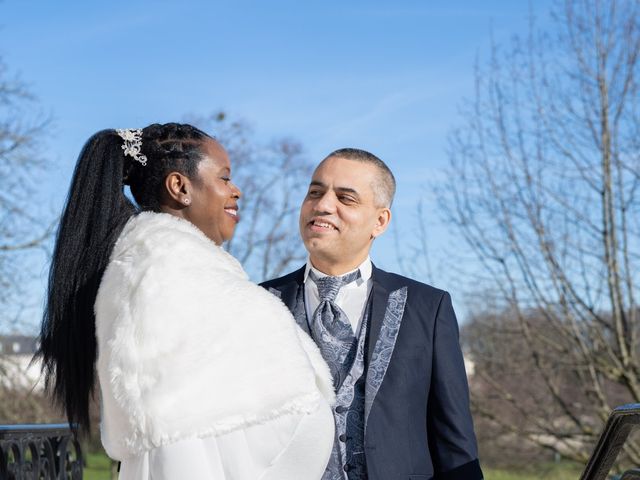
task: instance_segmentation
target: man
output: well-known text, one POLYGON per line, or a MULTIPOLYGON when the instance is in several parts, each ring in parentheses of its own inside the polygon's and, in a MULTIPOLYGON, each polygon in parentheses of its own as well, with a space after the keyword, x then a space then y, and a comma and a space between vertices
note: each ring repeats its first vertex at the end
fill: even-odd
POLYGON ((266 282, 262 285, 279 296, 292 312, 298 324, 314 339, 333 374, 337 397, 334 413, 336 432, 335 446, 322 480, 366 479, 375 480, 473 480, 482 478, 469 406, 468 387, 458 336, 458 326, 448 293, 410 279, 378 269, 371 263, 369 252, 374 240, 386 230, 391 219, 390 208, 395 190, 395 180, 387 165, 371 153, 355 149, 341 149, 332 153, 316 168, 300 211, 300 232, 309 256, 306 266, 283 277, 266 282))

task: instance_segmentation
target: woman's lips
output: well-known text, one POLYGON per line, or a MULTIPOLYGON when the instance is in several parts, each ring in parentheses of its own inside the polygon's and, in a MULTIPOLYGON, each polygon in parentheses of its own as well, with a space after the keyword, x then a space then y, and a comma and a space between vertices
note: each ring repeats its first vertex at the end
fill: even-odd
POLYGON ((238 209, 236 208, 225 208, 224 210, 226 214, 233 218, 237 223, 239 220, 238 209))

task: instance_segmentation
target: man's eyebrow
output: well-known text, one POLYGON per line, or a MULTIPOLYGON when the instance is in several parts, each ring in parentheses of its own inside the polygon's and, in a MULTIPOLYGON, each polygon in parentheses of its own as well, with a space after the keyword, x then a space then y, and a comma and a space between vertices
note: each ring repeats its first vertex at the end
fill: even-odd
MULTIPOLYGON (((335 190, 340 193, 349 193, 354 195, 358 198, 360 196, 357 190, 354 189, 350 187, 336 187, 335 190)), ((316 186, 317 187, 326 188, 326 184, 320 181, 316 180, 312 180, 310 183, 310 187, 316 186)))
POLYGON ((341 193, 350 193, 356 196, 357 197, 359 197, 359 195, 358 191, 352 188, 348 187, 336 187, 336 189, 335 190, 341 193))

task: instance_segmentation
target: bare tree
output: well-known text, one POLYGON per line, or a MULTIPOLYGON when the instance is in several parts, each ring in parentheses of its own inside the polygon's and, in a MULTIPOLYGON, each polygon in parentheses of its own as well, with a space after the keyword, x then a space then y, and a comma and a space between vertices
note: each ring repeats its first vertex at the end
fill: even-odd
POLYGON ((429 235, 427 227, 430 223, 425 211, 424 204, 424 199, 420 199, 417 204, 414 214, 414 221, 416 228, 413 235, 404 235, 396 221, 391 224, 391 230, 394 242, 394 246, 397 265, 401 272, 405 275, 413 278, 417 278, 427 282, 434 282, 434 276, 431 261, 429 235))
POLYGON ((16 327, 21 320, 22 309, 27 305, 28 291, 27 286, 37 272, 29 266, 30 253, 45 246, 45 242, 50 236, 54 224, 44 219, 45 215, 43 209, 34 199, 33 194, 38 191, 38 175, 44 172, 45 165, 38 152, 39 141, 49 123, 48 117, 39 110, 37 103, 24 83, 17 78, 11 76, 7 67, 0 57, 0 176, 3 180, 0 192, 0 306, 3 313, 0 317, 0 328, 5 331, 16 327))
MULTIPOLYGON (((497 361, 489 361, 494 348, 479 348, 479 342, 470 342, 470 350, 486 388, 473 398, 479 413, 498 423, 508 418, 506 426, 519 437, 571 459, 584 461, 610 410, 622 401, 640 402, 639 320, 637 303, 640 269, 640 99, 638 88, 640 41, 640 4, 633 0, 566 0, 558 5, 553 17, 558 28, 553 34, 538 31, 533 20, 527 38, 516 38, 508 47, 494 46, 489 64, 476 69, 475 97, 464 106, 465 123, 451 134, 449 183, 437 192, 448 218, 478 258, 485 289, 490 292, 497 308, 494 318, 507 316, 514 321, 493 325, 493 330, 511 332, 502 339, 513 346, 497 361), (526 403, 516 390, 529 382, 538 388, 526 403), (512 405, 512 417, 500 416, 506 404, 512 405)), ((625 447, 625 453, 636 465, 640 460, 640 444, 632 443, 625 447)), ((484 315, 484 324, 489 328, 491 315, 484 315)))
POLYGON ((52 421, 61 421, 62 416, 44 392, 42 382, 38 380, 40 368, 35 364, 31 364, 31 353, 15 355, 4 353, 0 357, 0 424, 27 423, 34 423, 52 421))
POLYGON ((227 248, 243 265, 257 282, 275 277, 299 266, 305 260, 305 253, 298 232, 298 217, 299 207, 311 176, 312 164, 304 157, 301 145, 290 139, 281 139, 262 144, 254 139, 250 128, 245 122, 232 120, 222 111, 209 117, 189 119, 194 123, 213 133, 229 153, 232 164, 232 179, 240 188, 243 194, 240 204, 240 222, 233 239, 228 243, 227 248))
MULTIPOLYGON (((554 395, 559 395, 570 405, 573 415, 581 416, 581 422, 597 432, 601 425, 600 419, 590 413, 583 391, 584 384, 576 372, 574 359, 570 356, 561 359, 555 346, 561 343, 566 351, 574 347, 568 339, 555 336, 555 332, 549 329, 545 312, 529 311, 524 314, 530 332, 529 336, 523 335, 518 313, 510 310, 497 311, 491 308, 485 312, 477 312, 462 328, 462 338, 469 357, 473 358, 473 374, 470 380, 472 403, 482 458, 485 463, 503 466, 521 466, 553 459, 558 452, 577 461, 574 451, 588 450, 593 437, 574 433, 568 437, 559 437, 568 428, 572 428, 569 420, 556 402, 554 395), (541 363, 547 366, 543 372, 537 367, 541 363), (549 383, 558 386, 555 390, 548 388, 549 383)), ((618 383, 604 380, 603 385, 612 404, 618 405, 626 402, 629 394, 618 383)))

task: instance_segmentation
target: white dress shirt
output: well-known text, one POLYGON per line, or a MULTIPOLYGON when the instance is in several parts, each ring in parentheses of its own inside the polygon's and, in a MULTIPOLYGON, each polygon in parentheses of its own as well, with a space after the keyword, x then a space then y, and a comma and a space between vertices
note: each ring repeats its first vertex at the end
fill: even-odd
MULTIPOLYGON (((355 281, 341 287, 334 302, 346 313, 355 335, 358 336, 361 327, 361 323, 372 286, 372 264, 369 256, 366 260, 355 269, 350 272, 346 272, 340 276, 350 273, 359 269, 361 277, 355 281)), ((305 291, 305 305, 308 321, 313 322, 313 314, 320 303, 320 299, 317 286, 309 276, 310 269, 319 277, 324 277, 328 275, 313 267, 310 260, 307 260, 304 277, 305 291)))

